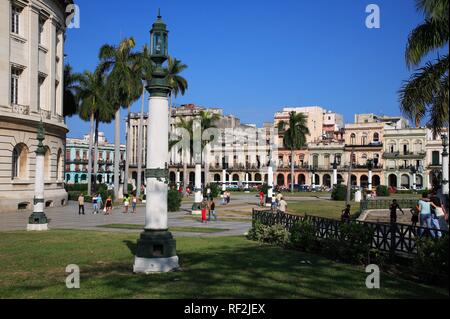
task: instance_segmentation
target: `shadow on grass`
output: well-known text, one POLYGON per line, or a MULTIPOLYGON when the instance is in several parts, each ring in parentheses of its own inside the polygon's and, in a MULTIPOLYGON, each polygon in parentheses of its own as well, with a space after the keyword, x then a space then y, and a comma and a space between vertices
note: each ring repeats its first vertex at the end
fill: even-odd
POLYGON ((102 246, 92 247, 92 256, 84 265, 80 264, 81 274, 81 289, 68 290, 65 286, 63 274, 55 273, 53 269, 47 269, 46 278, 37 275, 31 281, 26 278, 12 281, 8 287, 2 287, 7 296, 21 296, 41 298, 159 298, 181 298, 332 298, 418 298, 447 297, 442 290, 382 275, 380 290, 370 290, 365 287, 366 274, 362 268, 335 263, 331 261, 317 256, 254 243, 238 237, 222 238, 188 238, 177 241, 177 250, 181 267, 178 271, 162 274, 144 275, 132 273, 133 261, 137 245, 136 241, 124 239, 115 233, 116 239, 101 244, 107 244, 109 254, 115 257, 105 262, 99 262, 102 246))

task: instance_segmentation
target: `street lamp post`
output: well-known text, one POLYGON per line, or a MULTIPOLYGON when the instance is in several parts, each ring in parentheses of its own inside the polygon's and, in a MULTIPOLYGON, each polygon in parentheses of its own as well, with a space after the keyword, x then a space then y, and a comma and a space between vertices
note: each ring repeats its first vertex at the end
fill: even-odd
POLYGON ((333 164, 332 169, 333 167, 333 186, 336 186, 338 184, 337 177, 337 164, 336 159, 335 157, 333 164))
POLYGON ((27 231, 44 231, 48 230, 48 221, 46 216, 44 212, 44 206, 45 202, 44 197, 44 164, 45 150, 44 146, 42 142, 45 138, 44 131, 44 126, 41 119, 38 125, 37 132, 37 136, 38 144, 36 152, 36 156, 35 185, 34 192, 35 190, 34 202, 33 200, 34 207, 32 215, 29 217, 29 221, 27 227, 27 231))
POLYGON ((373 160, 369 160, 367 161, 368 171, 368 191, 372 191, 372 176, 373 164, 373 160))
POLYGON ((316 167, 313 165, 311 165, 310 168, 312 175, 312 180, 311 184, 312 186, 312 190, 315 190, 316 184, 315 186, 315 181, 316 167))
POLYGON ((134 265, 134 273, 145 273, 145 274, 170 271, 179 267, 176 251, 176 243, 168 229, 167 207, 168 185, 169 180, 168 175, 168 133, 169 125, 168 108, 168 96, 170 89, 162 65, 168 59, 168 33, 166 25, 158 14, 158 19, 153 25, 151 32, 151 60, 155 65, 152 75, 152 79, 146 88, 149 93, 149 115, 150 121, 147 133, 147 165, 145 173, 147 192, 145 223, 145 227, 138 240, 134 265))
POLYGON ((411 165, 410 168, 410 172, 411 170, 413 184, 412 185, 413 190, 416 191, 417 187, 417 168, 415 166, 411 165))
POLYGON ((272 205, 272 204, 274 200, 273 194, 274 180, 273 168, 271 164, 272 163, 269 163, 268 170, 268 184, 267 201, 267 205, 273 206, 272 205))
POLYGON ((443 165, 442 172, 442 192, 445 196, 449 194, 449 157, 448 148, 449 144, 448 140, 448 136, 447 134, 443 134, 441 135, 443 148, 442 157, 442 167, 443 165))

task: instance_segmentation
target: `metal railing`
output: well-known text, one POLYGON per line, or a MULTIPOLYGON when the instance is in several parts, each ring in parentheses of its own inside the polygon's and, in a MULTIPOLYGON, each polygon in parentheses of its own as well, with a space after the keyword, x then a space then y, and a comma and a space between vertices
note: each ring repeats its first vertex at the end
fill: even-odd
MULTIPOLYGON (((392 204, 392 200, 383 199, 383 200, 376 199, 374 200, 362 200, 360 203, 360 211, 363 212, 370 209, 389 209, 390 205, 392 204)), ((419 199, 396 199, 398 204, 401 208, 411 208, 416 207, 417 203, 419 199)))
MULTIPOLYGON (((395 254, 406 255, 413 255, 417 254, 417 239, 426 236, 432 235, 433 237, 437 236, 448 235, 448 231, 432 229, 404 224, 386 224, 357 221, 350 221, 349 223, 361 224, 370 228, 372 232, 371 248, 395 254)), ((322 239, 336 239, 340 238, 340 227, 343 223, 342 221, 314 216, 302 216, 286 214, 279 211, 275 212, 268 210, 253 209, 252 216, 252 220, 253 226, 257 222, 267 226, 271 226, 277 224, 284 226, 290 232, 295 224, 295 223, 306 220, 310 221, 315 230, 315 237, 322 239)))

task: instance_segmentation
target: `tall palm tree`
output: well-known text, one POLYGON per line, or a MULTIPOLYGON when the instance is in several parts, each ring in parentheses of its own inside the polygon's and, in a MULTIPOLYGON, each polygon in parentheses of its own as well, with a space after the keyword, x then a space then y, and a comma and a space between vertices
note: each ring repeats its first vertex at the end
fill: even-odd
MULTIPOLYGON (((448 127, 448 120, 449 82, 448 78, 449 68, 449 58, 447 54, 437 57, 436 61, 430 61, 426 62, 425 66, 418 68, 415 72, 399 91, 400 99, 400 107, 403 113, 414 121, 416 126, 420 126, 421 120, 428 116, 430 120, 426 123, 433 131, 434 135, 440 134, 442 127, 448 127)), ((409 68, 415 67, 419 67, 425 56, 434 51, 445 48, 448 44, 449 38, 449 0, 416 0, 416 8, 425 14, 425 21, 410 33, 405 54, 406 63, 409 68)))
POLYGON ((63 84, 64 82, 63 95, 63 103, 64 107, 63 114, 64 117, 69 116, 69 117, 73 115, 78 114, 78 96, 79 82, 80 74, 74 73, 72 68, 70 64, 66 64, 64 67, 64 79, 63 84))
POLYGON ((142 174, 142 168, 143 156, 142 152, 143 146, 143 126, 144 118, 145 96, 145 87, 147 83, 151 81, 153 69, 153 63, 151 60, 150 50, 148 46, 144 45, 139 57, 139 66, 141 77, 143 82, 142 89, 142 97, 140 114, 140 118, 138 130, 138 143, 137 152, 138 156, 137 171, 137 196, 140 197, 142 174))
POLYGON ((209 150, 210 144, 212 137, 210 136, 207 137, 203 136, 203 132, 205 132, 211 128, 216 128, 215 123, 220 119, 219 115, 206 111, 201 111, 200 114, 201 125, 202 139, 202 154, 204 153, 203 159, 204 157, 205 185, 209 184, 209 150))
MULTIPOLYGON (((81 76, 79 80, 80 85, 79 94, 80 104, 79 115, 81 119, 90 121, 89 143, 88 158, 88 194, 91 195, 92 177, 92 155, 94 127, 94 124, 96 113, 103 114, 103 110, 107 109, 107 104, 105 98, 105 83, 102 70, 98 69, 95 72, 85 71, 81 76)), ((94 156, 96 159, 96 152, 94 152, 94 156)))
POLYGON ((283 135, 283 144, 285 148, 290 149, 291 153, 291 192, 294 192, 294 180, 295 182, 294 173, 294 154, 295 150, 302 149, 306 144, 306 136, 309 135, 309 130, 307 126, 307 117, 302 113, 297 113, 293 111, 289 114, 289 122, 281 121, 278 124, 278 129, 283 135))
MULTIPOLYGON (((139 98, 142 89, 142 85, 139 72, 137 72, 137 62, 139 57, 138 53, 132 52, 136 42, 132 36, 121 41, 118 46, 103 45, 100 50, 99 57, 101 61, 101 66, 104 70, 109 71, 108 82, 108 94, 115 110, 115 150, 114 173, 114 190, 116 198, 119 197, 119 184, 120 174, 119 170, 120 162, 120 107, 128 108, 128 120, 130 113, 130 108, 132 103, 139 98)), ((127 152, 125 168, 124 188, 124 192, 128 192, 128 161, 130 152, 129 141, 129 133, 127 136, 127 152)))
POLYGON ((177 97, 179 93, 183 96, 188 88, 188 84, 187 80, 183 77, 178 75, 188 67, 187 65, 182 63, 181 60, 176 59, 169 56, 167 66, 166 73, 168 80, 169 86, 171 87, 171 91, 169 95, 170 99, 169 108, 169 119, 171 119, 172 109, 172 100, 173 96, 177 97))
MULTIPOLYGON (((183 180, 187 182, 187 163, 191 161, 194 154, 194 124, 194 119, 186 120, 180 116, 179 121, 176 125, 177 129, 178 128, 184 129, 189 135, 189 150, 188 150, 184 150, 183 166, 183 180), (187 157, 189 151, 190 158, 187 157)), ((204 132, 211 128, 215 128, 215 122, 219 120, 219 115, 206 111, 200 111, 198 120, 199 119, 201 123, 201 135, 202 137, 204 132)), ((210 139, 202 139, 201 143, 201 147, 202 155, 207 146, 210 142, 210 139)), ((208 165, 207 156, 202 156, 204 160, 205 164, 205 184, 207 183, 208 165)), ((196 167, 196 171, 198 172, 198 167, 196 167)), ((196 163, 196 166, 201 165, 196 163)), ((184 191, 187 185, 185 184, 184 191)))

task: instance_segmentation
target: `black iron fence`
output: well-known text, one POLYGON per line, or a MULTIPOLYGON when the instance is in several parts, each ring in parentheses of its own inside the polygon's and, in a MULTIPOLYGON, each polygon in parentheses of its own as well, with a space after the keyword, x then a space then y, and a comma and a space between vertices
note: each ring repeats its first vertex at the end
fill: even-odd
MULTIPOLYGON (((426 236, 440 237, 447 233, 448 236, 448 231, 432 229, 403 224, 385 224, 357 221, 349 221, 352 223, 363 224, 370 228, 372 232, 371 248, 386 252, 402 255, 412 255, 417 254, 417 239, 426 236)), ((343 222, 336 220, 314 216, 304 216, 292 215, 280 212, 273 212, 270 210, 265 210, 253 209, 252 216, 253 226, 257 222, 267 226, 271 226, 277 224, 283 225, 289 231, 291 231, 296 222, 307 220, 311 222, 315 230, 315 236, 320 239, 335 239, 340 238, 340 227, 343 222)))
MULTIPOLYGON (((392 204, 392 200, 382 199, 384 200, 362 200, 360 203, 360 212, 364 212, 365 210, 376 209, 389 209, 390 205, 392 204)), ((397 199, 397 202, 401 208, 411 208, 416 207, 418 200, 419 199, 397 199)))

